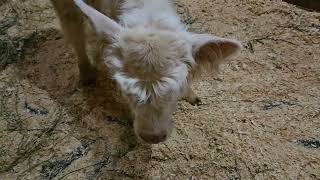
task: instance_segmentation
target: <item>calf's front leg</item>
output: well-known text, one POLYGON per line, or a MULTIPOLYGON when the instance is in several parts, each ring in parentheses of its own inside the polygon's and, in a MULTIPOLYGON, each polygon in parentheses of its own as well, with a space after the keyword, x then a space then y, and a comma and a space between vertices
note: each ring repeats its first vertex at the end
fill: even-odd
POLYGON ((89 60, 88 56, 86 52, 86 42, 83 21, 83 16, 78 9, 74 3, 74 0, 51 0, 51 1, 60 21, 65 36, 68 41, 72 46, 75 52, 78 59, 78 64, 80 75, 80 81, 82 85, 88 85, 94 83, 96 78, 96 70, 91 64, 89 60))

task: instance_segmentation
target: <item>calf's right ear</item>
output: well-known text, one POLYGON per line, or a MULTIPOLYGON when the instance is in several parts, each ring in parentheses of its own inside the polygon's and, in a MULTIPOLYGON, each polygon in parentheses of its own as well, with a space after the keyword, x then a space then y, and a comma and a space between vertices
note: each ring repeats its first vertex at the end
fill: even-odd
POLYGON ((97 34, 106 38, 114 39, 121 30, 122 28, 118 23, 88 5, 81 0, 75 0, 75 3, 79 8, 83 14, 87 16, 90 22, 93 26, 97 34))

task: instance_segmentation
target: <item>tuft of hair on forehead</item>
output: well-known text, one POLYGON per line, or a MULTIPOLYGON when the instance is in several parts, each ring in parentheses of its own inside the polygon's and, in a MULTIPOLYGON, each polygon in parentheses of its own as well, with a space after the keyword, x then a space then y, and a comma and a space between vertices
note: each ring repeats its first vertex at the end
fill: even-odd
POLYGON ((174 68, 171 73, 163 77, 156 81, 146 81, 142 79, 133 78, 124 73, 117 73, 113 76, 120 86, 121 89, 127 96, 136 98, 132 101, 140 105, 148 103, 148 104, 159 107, 165 102, 170 102, 170 100, 177 99, 181 97, 186 89, 187 81, 188 70, 187 66, 180 65, 174 68))
POLYGON ((124 63, 131 67, 137 68, 140 72, 153 73, 159 73, 161 76, 168 68, 176 66, 184 60, 185 56, 193 57, 190 53, 190 46, 183 38, 176 34, 164 31, 154 30, 149 30, 141 28, 134 29, 130 29, 123 31, 120 35, 118 45, 120 48, 124 63))
POLYGON ((128 94, 133 94, 138 98, 141 103, 156 101, 166 98, 177 98, 182 95, 187 83, 187 79, 190 64, 194 64, 191 52, 191 48, 188 42, 184 40, 184 38, 179 35, 163 31, 139 29, 129 29, 120 33, 118 42, 116 46, 120 49, 122 65, 121 72, 116 75, 115 78, 119 83, 122 89, 128 94))

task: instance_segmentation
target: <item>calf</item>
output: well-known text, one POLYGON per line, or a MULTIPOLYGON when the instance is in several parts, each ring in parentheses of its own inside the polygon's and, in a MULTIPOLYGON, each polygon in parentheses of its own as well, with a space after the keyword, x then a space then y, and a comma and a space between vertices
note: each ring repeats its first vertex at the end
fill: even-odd
POLYGON ((181 22, 174 9, 172 0, 87 0, 88 5, 81 0, 51 0, 57 13, 66 36, 74 48, 79 60, 80 77, 82 84, 87 84, 95 79, 95 70, 94 65, 101 62, 105 65, 97 65, 97 67, 104 67, 108 68, 127 100, 133 115, 135 132, 138 137, 148 143, 155 144, 166 140, 173 129, 172 113, 176 110, 178 100, 182 98, 192 104, 196 104, 200 101, 191 88, 191 83, 194 78, 206 70, 208 72, 216 72, 220 63, 241 49, 239 41, 217 37, 207 34, 190 33, 181 22), (95 52, 91 58, 88 57, 88 52, 95 52), (90 22, 87 27, 85 21, 90 22), (86 17, 84 21, 82 14, 86 17), (95 60, 90 63, 90 59, 95 60), (88 45, 90 43, 91 51, 88 45))

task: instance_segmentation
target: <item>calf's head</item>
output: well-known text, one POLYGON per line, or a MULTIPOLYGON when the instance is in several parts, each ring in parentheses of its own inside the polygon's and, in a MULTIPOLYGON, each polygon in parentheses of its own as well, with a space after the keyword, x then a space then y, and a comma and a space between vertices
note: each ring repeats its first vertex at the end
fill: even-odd
POLYGON ((140 28, 124 28, 114 21, 79 0, 76 3, 84 14, 87 16, 99 36, 106 38, 111 44, 104 49, 103 57, 105 63, 111 71, 114 79, 116 80, 124 95, 128 98, 131 109, 135 117, 134 124, 135 133, 140 138, 148 143, 155 144, 166 140, 172 131, 173 125, 172 116, 177 107, 177 102, 185 93, 194 74, 200 72, 204 69, 211 71, 216 71, 218 66, 223 60, 237 52, 242 47, 238 41, 221 38, 205 34, 194 34, 186 32, 174 32, 166 30, 156 29, 144 27, 140 28))

